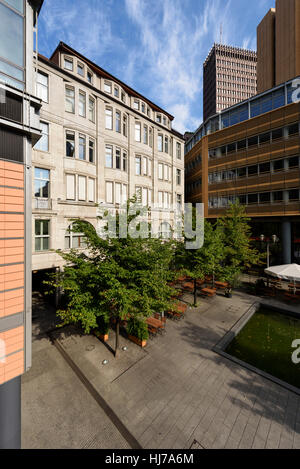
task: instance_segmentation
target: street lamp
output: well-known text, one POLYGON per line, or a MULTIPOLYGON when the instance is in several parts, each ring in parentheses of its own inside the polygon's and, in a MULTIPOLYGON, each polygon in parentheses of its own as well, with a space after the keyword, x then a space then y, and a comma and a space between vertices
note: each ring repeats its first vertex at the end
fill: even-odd
POLYGON ((261 234, 260 237, 261 242, 264 242, 264 240, 267 244, 267 268, 271 267, 270 266, 270 244, 272 240, 273 244, 277 243, 279 240, 280 239, 276 236, 278 235, 272 235, 271 238, 266 238, 265 235, 261 234))

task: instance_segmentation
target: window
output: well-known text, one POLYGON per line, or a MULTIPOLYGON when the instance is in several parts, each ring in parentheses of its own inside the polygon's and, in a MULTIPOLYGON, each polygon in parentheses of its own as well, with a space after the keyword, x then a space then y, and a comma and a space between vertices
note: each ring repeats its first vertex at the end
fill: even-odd
POLYGON ((89 178, 88 181, 88 201, 91 202, 95 202, 95 179, 89 178))
POLYGON ((120 148, 116 148, 115 153, 116 151, 116 157, 115 155, 116 160, 115 165, 116 165, 116 169, 121 169, 121 150, 120 148))
POLYGON ((90 163, 94 163, 95 161, 95 148, 94 141, 90 139, 89 140, 89 161, 90 163))
POLYGON ((75 91, 73 87, 66 87, 65 92, 65 108, 66 112, 75 113, 75 91))
POLYGON ((127 136, 127 115, 125 114, 123 114, 123 134, 126 138, 127 136))
POLYGON ((37 77, 37 96, 44 102, 48 103, 48 75, 44 74, 45 73, 38 72, 37 77))
POLYGON ((75 175, 69 174, 67 174, 66 177, 66 199, 69 200, 75 200, 75 175))
POLYGON ((139 100, 134 100, 134 104, 133 105, 134 109, 139 110, 140 106, 139 100))
POLYGON ((156 116, 156 121, 157 123, 161 123, 161 116, 162 115, 158 114, 156 116))
POLYGON ((292 157, 288 159, 289 169, 299 167, 299 157, 297 156, 293 157, 292 157))
POLYGON ((113 150, 111 146, 106 146, 105 154, 106 158, 106 168, 113 168, 113 150))
POLYGON ((90 121, 95 122, 95 103, 94 99, 90 98, 89 99, 89 119, 90 121))
POLYGON ((34 148, 37 150, 47 152, 49 151, 49 124, 41 121, 40 123, 40 127, 42 132, 42 136, 38 142, 36 144, 34 148))
POLYGON ((177 211, 181 211, 182 209, 182 195, 178 194, 177 194, 176 198, 177 202, 177 211))
POLYGON ((93 75, 92 72, 88 71, 87 72, 87 79, 90 84, 92 84, 93 79, 93 75))
POLYGON ((298 201, 299 199, 299 190, 297 189, 292 189, 294 190, 290 190, 288 191, 289 197, 289 201, 298 201))
POLYGON ((48 220, 35 220, 35 250, 36 252, 49 250, 49 229, 50 221, 48 220))
POLYGON ((181 185, 181 171, 182 170, 178 169, 176 171, 176 179, 177 185, 181 185))
POLYGON ((73 231, 73 224, 71 224, 66 231, 65 238, 65 249, 69 249, 84 248, 86 247, 86 244, 84 236, 82 233, 78 233, 73 231))
POLYGON ((80 91, 79 94, 79 116, 86 117, 86 94, 84 92, 80 91))
POLYGON ((270 164, 269 162, 267 163, 263 163, 259 164, 259 170, 260 174, 268 172, 270 172, 270 164))
POLYGON ((269 132, 259 135, 259 143, 262 144, 266 143, 270 143, 270 140, 271 134, 272 133, 269 132))
POLYGON ((110 94, 111 94, 112 90, 112 86, 111 82, 105 81, 104 84, 104 91, 110 94))
POLYGON ((84 176, 78 176, 78 200, 81 201, 86 201, 86 177, 84 176))
POLYGON ((163 178, 163 165, 164 164, 160 163, 158 165, 158 177, 161 181, 163 178))
POLYGON ((159 208, 163 208, 163 192, 159 191, 158 194, 158 204, 159 208))
POLYGON ((164 177, 165 181, 168 181, 169 179, 169 166, 165 164, 164 167, 164 177))
POLYGON ((73 59, 66 57, 64 59, 64 68, 67 70, 73 71, 73 59))
POLYGON ((147 176, 148 172, 148 159, 145 157, 143 157, 143 175, 146 176, 147 176))
POLYGON ((168 142, 169 144, 169 140, 168 136, 165 136, 165 150, 164 148, 165 153, 169 154, 168 153, 169 151, 168 142))
POLYGON ((111 108, 106 108, 105 112, 106 124, 106 129, 111 130, 113 129, 113 112, 111 108))
POLYGON ((144 126, 143 141, 144 144, 148 144, 148 128, 145 124, 144 126))
POLYGON ((120 204, 121 202, 121 184, 119 183, 115 183, 115 202, 116 204, 120 204))
POLYGON ((258 136, 252 136, 254 137, 249 137, 248 140, 248 147, 255 146, 259 145, 258 144, 258 136))
POLYGON ((145 109, 146 111, 145 107, 146 109, 145 104, 146 103, 142 103, 141 106, 141 110, 144 114, 145 113, 145 109))
POLYGON ((159 237, 163 239, 171 239, 172 237, 172 230, 170 225, 168 222, 164 222, 160 224, 159 231, 159 237))
POLYGON ((158 151, 162 152, 163 150, 163 136, 164 135, 160 134, 158 136, 158 151))
POLYGON ((137 142, 141 142, 141 123, 135 123, 135 141, 137 142))
POLYGON ((106 182, 106 202, 112 204, 113 202, 113 183, 111 182, 106 182))
POLYGON ((114 96, 118 98, 119 98, 119 89, 116 85, 114 88, 114 96))
POLYGON ((124 92, 122 90, 121 95, 121 99, 123 103, 126 103, 126 96, 124 92))
POLYGON ((118 111, 116 111, 116 132, 121 133, 121 113, 118 111))
POLYGON ((24 84, 22 83, 24 79, 24 74, 23 70, 24 64, 24 44, 25 40, 24 35, 24 20, 22 16, 1 2, 0 7, 1 28, 0 29, 0 57, 4 59, 0 61, 0 70, 6 74, 4 75, 0 74, 0 80, 10 84, 15 87, 20 89, 24 89, 24 84), (6 75, 16 78, 16 80, 10 78, 6 75))
POLYGON ((282 202, 283 200, 283 191, 276 191, 272 193, 273 197, 273 201, 276 202, 282 202))
POLYGON ((84 66, 82 64, 78 63, 77 66, 77 72, 80 76, 84 77, 84 66))
POLYGON ((262 203, 270 203, 271 199, 271 193, 269 192, 263 192, 265 193, 260 193, 259 196, 259 202, 262 203))
POLYGON ((153 147, 153 133, 152 128, 149 128, 149 145, 152 149, 153 147))
POLYGON ((123 171, 127 172, 127 153, 123 151, 123 160, 122 167, 123 171))
POLYGON ((274 141, 282 138, 283 136, 283 129, 281 128, 282 129, 277 129, 272 131, 272 141, 274 141))
POLYGON ((276 171, 280 171, 284 169, 284 160, 282 159, 283 160, 278 160, 273 162, 273 170, 276 171))
POLYGON ((34 171, 34 189, 35 197, 40 198, 49 198, 50 176, 50 171, 46 169, 39 168, 35 168, 34 171))
POLYGON ((296 135, 299 133, 299 125, 300 124, 297 123, 293 124, 289 126, 288 127, 288 134, 289 136, 296 135))
POLYGON ((75 157, 75 133, 70 131, 67 131, 66 134, 66 156, 69 157, 75 157))
POLYGON ((141 175, 141 157, 136 157, 135 160, 136 171, 136 175, 141 175))
POLYGON ((249 194, 248 197, 248 204, 254 204, 258 203, 258 194, 249 194))
POLYGON ((248 176, 250 176, 257 175, 258 173, 258 166, 256 165, 251 165, 253 166, 249 166, 248 169, 248 176))
POLYGON ((79 159, 81 160, 85 160, 86 158, 86 140, 85 136, 81 135, 79 135, 79 159))
POLYGON ((181 159, 181 145, 178 141, 176 144, 176 153, 177 159, 181 159))

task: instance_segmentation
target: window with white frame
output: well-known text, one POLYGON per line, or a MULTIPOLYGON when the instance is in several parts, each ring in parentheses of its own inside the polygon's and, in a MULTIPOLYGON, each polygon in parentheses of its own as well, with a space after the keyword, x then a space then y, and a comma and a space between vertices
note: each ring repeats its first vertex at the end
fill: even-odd
POLYGON ((141 123, 137 122, 135 124, 135 141, 137 142, 141 142, 141 123))
POLYGON ((148 126, 146 125, 144 125, 143 130, 144 130, 143 133, 143 143, 147 145, 148 143, 148 126))
POLYGON ((168 155, 169 149, 169 145, 168 147, 169 141, 169 140, 168 136, 165 136, 165 146, 164 150, 166 154, 167 153, 168 155))
POLYGON ((116 147, 115 152, 115 168, 119 170, 121 170, 121 149, 118 147, 116 147))
POLYGON ((172 230, 170 224, 167 222, 163 222, 160 224, 159 231, 159 237, 163 239, 171 239, 172 237, 172 230))
POLYGON ((178 142, 176 142, 176 155, 178 159, 181 159, 181 144, 178 142))
POLYGON ((127 152, 125 151, 123 151, 122 162, 122 170, 125 172, 127 172, 127 152))
POLYGON ((75 91, 74 87, 72 87, 66 86, 65 91, 65 108, 66 112, 73 113, 75 113, 75 91))
POLYGON ((106 145, 105 150, 105 164, 106 168, 113 168, 113 147, 108 145, 106 145))
POLYGON ((37 96, 44 102, 48 103, 48 97, 49 99, 48 92, 48 85, 49 79, 48 75, 45 74, 39 71, 37 74, 37 96))
POLYGON ((74 174, 66 174, 66 199, 69 200, 75 200, 76 196, 75 187, 76 182, 76 178, 74 174))
POLYGON ((108 203, 112 204, 114 202, 113 197, 113 182, 110 182, 106 181, 106 203, 108 203))
POLYGON ((116 121, 116 132, 121 133, 121 113, 120 111, 116 111, 115 115, 116 121))
POLYGON ((66 231, 65 238, 65 249, 73 249, 84 248, 86 247, 86 243, 85 238, 83 233, 78 233, 74 231, 73 230, 73 224, 69 225, 69 226, 66 231))
POLYGON ((77 63, 77 72, 80 76, 84 77, 85 73, 84 75, 84 65, 80 63, 77 63))
POLYGON ((37 220, 36 218, 35 223, 35 251, 38 252, 45 251, 49 250, 50 232, 49 230, 50 226, 50 220, 37 220))
POLYGON ((164 167, 164 179, 165 181, 169 181, 169 166, 165 164, 164 167))
POLYGON ((44 198, 48 199, 50 195, 50 170, 46 169, 40 168, 35 167, 34 172, 34 189, 35 197, 38 198, 44 198))
POLYGON ((95 163, 95 144, 94 140, 90 139, 89 140, 89 162, 91 163, 95 163))
POLYGON ((161 114, 157 114, 156 117, 156 121, 157 123, 161 123, 161 114))
POLYGON ((73 71, 73 59, 69 57, 64 57, 64 67, 66 70, 73 71))
POLYGON ((79 137, 79 159, 81 160, 85 160, 86 158, 86 138, 85 136, 80 134, 79 137))
POLYGON ((84 176, 78 176, 78 200, 81 201, 86 201, 86 177, 84 176))
POLYGON ((40 127, 42 132, 42 136, 35 146, 34 149, 41 151, 48 152, 49 150, 49 124, 41 121, 40 123, 40 127))
POLYGON ((158 165, 158 179, 163 180, 163 165, 164 164, 160 163, 158 165))
POLYGON ((79 116, 84 117, 86 117, 86 93, 82 92, 84 91, 79 91, 79 116))
POLYGON ((87 72, 87 80, 91 85, 93 81, 93 74, 89 69, 87 72))
POLYGON ((114 96, 118 98, 119 98, 119 87, 115 86, 114 87, 114 96))
POLYGON ((66 157, 70 157, 74 158, 75 156, 75 132, 71 131, 66 131, 66 157))
POLYGON ((176 171, 176 179, 177 185, 181 185, 181 171, 182 170, 178 169, 176 171))
POLYGON ((89 178, 88 181, 88 201, 91 202, 95 202, 95 179, 91 178, 89 178))
POLYGON ((123 134, 126 138, 127 136, 127 115, 125 114, 123 114, 123 134))
POLYGON ((93 98, 89 97, 89 119, 91 122, 95 122, 95 100, 93 98))
POLYGON ((113 112, 112 108, 106 108, 105 113, 106 125, 106 129, 111 130, 113 129, 113 112))
POLYGON ((157 143, 158 147, 158 151, 161 152, 163 151, 163 136, 162 134, 158 134, 158 138, 157 143))
POLYGON ((162 191, 158 191, 158 204, 159 208, 163 208, 163 193, 162 191))
POLYGON ((141 157, 137 156, 135 159, 135 167, 136 169, 135 174, 137 175, 141 175, 141 157))
POLYGON ((139 110, 140 108, 140 104, 139 100, 135 99, 133 104, 133 108, 136 110, 139 110))
POLYGON ((108 81, 104 81, 104 91, 107 93, 111 94, 112 92, 112 83, 108 81))

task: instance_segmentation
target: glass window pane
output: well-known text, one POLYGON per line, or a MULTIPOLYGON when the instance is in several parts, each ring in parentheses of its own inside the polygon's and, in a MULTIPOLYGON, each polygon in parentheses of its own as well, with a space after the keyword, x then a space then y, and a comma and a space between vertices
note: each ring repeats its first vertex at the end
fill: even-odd
POLYGON ((24 79, 24 72, 21 70, 7 63, 2 60, 0 60, 0 69, 2 72, 15 78, 18 80, 23 81, 24 79))
POLYGON ((24 0, 5 0, 6 2, 7 3, 17 10, 21 13, 23 14, 24 12, 24 0))
POLYGON ((36 238, 35 241, 35 251, 41 251, 41 238, 36 238))
POLYGON ((23 46, 24 38, 24 22, 22 17, 5 6, 0 2, 0 16, 1 20, 0 35, 0 56, 21 67, 25 66, 24 65, 24 56, 23 52, 24 44, 23 46))

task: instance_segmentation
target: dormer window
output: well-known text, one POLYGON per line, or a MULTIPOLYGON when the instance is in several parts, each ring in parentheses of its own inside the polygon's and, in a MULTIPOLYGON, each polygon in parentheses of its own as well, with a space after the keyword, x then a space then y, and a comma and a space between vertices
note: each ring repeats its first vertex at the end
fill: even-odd
POLYGON ((139 110, 140 109, 140 105, 139 100, 136 100, 135 98, 134 103, 133 105, 134 109, 139 110))
POLYGON ((87 73, 87 79, 90 84, 92 84, 93 79, 93 75, 91 71, 88 70, 87 73))
POLYGON ((167 120, 165 116, 163 116, 163 125, 167 126, 165 125, 167 125, 167 120))
POLYGON ((64 60, 64 68, 67 70, 73 71, 73 59, 69 57, 65 57, 64 60))
POLYGON ((157 114, 156 117, 156 121, 157 123, 161 123, 161 114, 157 114))
POLYGON ((145 103, 142 103, 141 105, 141 109, 143 113, 145 113, 145 109, 146 109, 145 103))
POLYGON ((118 98, 119 98, 119 88, 116 86, 114 86, 114 96, 118 98))
POLYGON ((124 104, 126 101, 126 97, 125 92, 121 91, 121 99, 124 104))
POLYGON ((84 65, 79 63, 77 65, 77 72, 80 76, 84 77, 84 65))
POLYGON ((105 81, 104 84, 104 91, 107 93, 111 94, 112 92, 112 86, 111 82, 107 81, 105 81))

